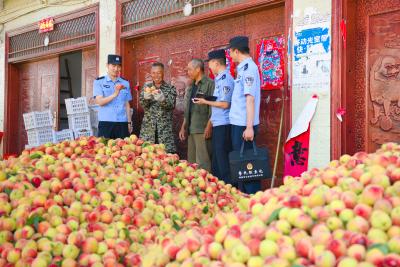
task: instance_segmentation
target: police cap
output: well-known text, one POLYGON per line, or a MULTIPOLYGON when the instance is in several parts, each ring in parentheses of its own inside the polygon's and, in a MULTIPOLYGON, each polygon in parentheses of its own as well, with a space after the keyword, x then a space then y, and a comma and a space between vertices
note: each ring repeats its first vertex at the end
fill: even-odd
POLYGON ((209 61, 213 59, 225 59, 226 57, 225 50, 223 49, 217 49, 219 50, 214 50, 208 53, 208 59, 205 60, 208 61, 209 61))
POLYGON ((236 36, 230 39, 228 48, 241 49, 250 47, 249 46, 249 38, 246 36, 236 36))
POLYGON ((110 54, 109 56, 108 54, 108 59, 107 63, 109 64, 120 65, 122 64, 122 57, 118 55, 114 55, 110 54))

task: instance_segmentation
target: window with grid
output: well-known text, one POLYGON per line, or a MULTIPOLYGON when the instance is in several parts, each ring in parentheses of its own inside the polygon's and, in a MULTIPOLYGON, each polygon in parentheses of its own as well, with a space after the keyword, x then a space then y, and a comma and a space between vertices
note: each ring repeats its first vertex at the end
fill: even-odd
POLYGON ((10 62, 23 58, 32 58, 39 55, 59 49, 76 45, 85 44, 91 45, 96 43, 96 13, 91 13, 81 17, 57 23, 57 20, 55 22, 53 31, 46 33, 39 33, 39 29, 36 29, 12 36, 9 39, 9 50, 8 57, 10 62), (49 42, 48 46, 44 46, 44 41, 47 34, 49 37, 49 42))
POLYGON ((158 25, 170 21, 179 19, 184 17, 183 12, 183 8, 186 2, 190 2, 193 8, 192 15, 200 14, 216 10, 239 3, 245 2, 245 0, 194 0, 190 1, 182 0, 132 0, 122 4, 122 33, 129 32, 144 28, 150 26, 158 25))

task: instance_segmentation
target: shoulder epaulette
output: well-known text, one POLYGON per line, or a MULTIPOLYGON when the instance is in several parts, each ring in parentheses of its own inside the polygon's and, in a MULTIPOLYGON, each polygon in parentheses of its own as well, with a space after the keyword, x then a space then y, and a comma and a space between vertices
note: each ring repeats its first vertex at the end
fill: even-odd
POLYGON ((125 81, 129 81, 123 77, 120 76, 119 78, 125 81))
POLYGON ((248 64, 247 62, 244 66, 244 70, 247 70, 248 68, 248 64))
POLYGON ((220 78, 223 80, 226 78, 226 74, 222 74, 224 75, 220 78))
POLYGON ((101 77, 97 77, 96 80, 100 80, 105 78, 105 76, 99 76, 101 77))

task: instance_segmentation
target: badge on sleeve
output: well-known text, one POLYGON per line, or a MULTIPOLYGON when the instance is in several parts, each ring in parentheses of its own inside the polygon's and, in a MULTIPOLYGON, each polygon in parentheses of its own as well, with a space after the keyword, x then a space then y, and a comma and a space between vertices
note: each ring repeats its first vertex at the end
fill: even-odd
POLYGON ((228 86, 224 86, 223 88, 223 92, 226 96, 230 91, 230 87, 228 86))
POLYGON ((250 76, 246 76, 248 77, 245 77, 245 82, 246 86, 250 86, 249 87, 253 85, 254 81, 254 77, 250 76))

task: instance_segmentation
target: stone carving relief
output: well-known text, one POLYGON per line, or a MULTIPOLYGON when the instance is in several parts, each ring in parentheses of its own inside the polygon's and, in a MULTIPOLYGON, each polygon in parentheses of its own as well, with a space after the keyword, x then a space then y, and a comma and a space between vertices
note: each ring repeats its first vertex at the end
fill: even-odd
POLYGON ((371 124, 378 124, 381 129, 385 131, 390 131, 393 127, 393 120, 400 121, 400 59, 393 56, 384 55, 377 58, 371 68, 370 73, 370 93, 373 104, 373 116, 371 120, 371 124))

